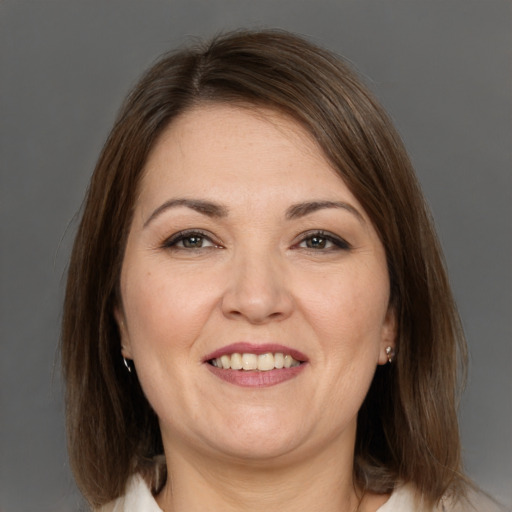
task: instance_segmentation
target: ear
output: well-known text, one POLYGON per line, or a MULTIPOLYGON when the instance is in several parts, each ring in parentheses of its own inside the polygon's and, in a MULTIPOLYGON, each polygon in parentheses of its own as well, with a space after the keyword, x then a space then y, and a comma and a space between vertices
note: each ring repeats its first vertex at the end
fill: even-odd
POLYGON ((390 306, 388 309, 382 328, 379 358, 379 365, 384 365, 389 362, 386 350, 390 346, 394 351, 396 346, 397 324, 396 313, 394 307, 390 306))
POLYGON ((129 359, 133 359, 131 352, 131 344, 126 325, 125 315, 121 307, 116 306, 114 309, 114 315, 118 328, 120 334, 121 348, 121 353, 124 358, 129 359))

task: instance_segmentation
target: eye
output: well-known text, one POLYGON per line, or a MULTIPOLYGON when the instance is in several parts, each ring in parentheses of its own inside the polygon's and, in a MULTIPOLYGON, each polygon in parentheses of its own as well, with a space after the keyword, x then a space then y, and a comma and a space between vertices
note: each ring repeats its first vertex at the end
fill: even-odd
POLYGON ((347 250, 351 248, 349 243, 335 235, 321 231, 304 234, 300 242, 295 246, 297 247, 315 251, 347 250))
POLYGON ((208 235, 199 231, 182 231, 173 235, 163 243, 163 247, 168 249, 185 250, 192 250, 203 249, 213 247, 220 247, 219 244, 214 243, 208 235))

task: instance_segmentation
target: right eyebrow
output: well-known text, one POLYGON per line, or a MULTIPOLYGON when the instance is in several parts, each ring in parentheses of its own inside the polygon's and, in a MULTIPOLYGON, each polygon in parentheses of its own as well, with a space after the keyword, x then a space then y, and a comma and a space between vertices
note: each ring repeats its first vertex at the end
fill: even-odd
POLYGON ((353 206, 349 203, 339 201, 321 200, 299 203, 290 206, 286 213, 286 218, 291 219, 300 218, 322 209, 337 208, 347 211, 352 214, 363 224, 365 224, 365 220, 362 214, 353 206))
POLYGON ((187 207, 209 217, 224 217, 228 215, 228 208, 222 205, 208 201, 195 199, 179 198, 171 199, 165 202, 155 209, 144 223, 143 228, 144 228, 157 217, 165 211, 178 207, 187 207))

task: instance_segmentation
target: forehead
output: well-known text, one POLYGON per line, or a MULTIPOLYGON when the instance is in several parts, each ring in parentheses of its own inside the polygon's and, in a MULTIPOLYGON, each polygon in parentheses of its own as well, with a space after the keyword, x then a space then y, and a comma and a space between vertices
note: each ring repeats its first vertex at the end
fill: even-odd
POLYGON ((217 158, 223 151, 225 156, 248 155, 252 150, 259 151, 264 147, 268 149, 262 157, 277 151, 279 157, 300 153, 317 159, 324 160, 323 152, 313 138, 300 123, 289 116, 271 109, 241 104, 207 103, 198 106, 186 111, 173 120, 160 136, 149 155, 146 169, 151 167, 160 156, 169 157, 171 152, 179 148, 182 152, 181 157, 200 157, 197 148, 217 158))
POLYGON ((311 197, 327 200, 349 199, 357 203, 338 173, 331 165, 317 143, 301 124, 288 116, 269 109, 221 104, 207 104, 188 110, 173 121, 160 136, 150 154, 145 166, 140 189, 139 201, 153 207, 171 197, 206 197, 227 203, 245 202, 257 208, 282 199, 299 202, 311 197))

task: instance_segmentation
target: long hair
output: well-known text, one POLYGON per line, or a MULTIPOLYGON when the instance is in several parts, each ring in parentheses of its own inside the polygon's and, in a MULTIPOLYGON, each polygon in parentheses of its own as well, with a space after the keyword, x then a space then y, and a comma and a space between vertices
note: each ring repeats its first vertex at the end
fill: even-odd
POLYGON ((64 307, 61 348, 66 391, 68 442, 71 465, 80 489, 91 504, 98 507, 122 494, 129 475, 139 471, 150 480, 154 465, 152 458, 163 451, 157 419, 136 379, 125 371, 120 353, 120 338, 113 312, 119 300, 119 280, 125 246, 140 180, 148 154, 164 129, 181 113, 211 101, 269 107, 296 120, 312 135, 347 186, 367 212, 385 248, 391 287, 390 302, 396 313, 398 326, 396 363, 378 368, 358 417, 354 472, 358 484, 372 492, 390 492, 398 481, 413 483, 426 503, 434 504, 448 491, 461 496, 464 490, 456 409, 459 364, 465 361, 465 343, 433 224, 403 144, 387 115, 355 74, 341 59, 295 35, 280 31, 242 31, 220 36, 209 42, 166 55, 145 74, 124 103, 100 157, 90 183, 70 262, 64 307))

